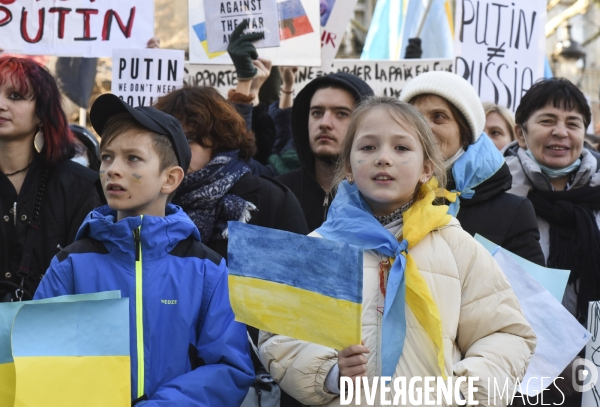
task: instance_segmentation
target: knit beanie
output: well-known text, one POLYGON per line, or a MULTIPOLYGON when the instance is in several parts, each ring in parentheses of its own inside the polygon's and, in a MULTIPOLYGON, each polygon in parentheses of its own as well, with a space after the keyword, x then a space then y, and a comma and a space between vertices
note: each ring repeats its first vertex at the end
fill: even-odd
POLYGON ((480 99, 477 93, 470 83, 458 75, 450 72, 442 71, 432 71, 422 74, 409 81, 407 85, 403 88, 400 96, 400 100, 407 102, 417 96, 425 94, 432 94, 444 98, 458 109, 465 117, 469 125, 473 135, 472 143, 475 143, 484 130, 485 124, 485 113, 480 99))

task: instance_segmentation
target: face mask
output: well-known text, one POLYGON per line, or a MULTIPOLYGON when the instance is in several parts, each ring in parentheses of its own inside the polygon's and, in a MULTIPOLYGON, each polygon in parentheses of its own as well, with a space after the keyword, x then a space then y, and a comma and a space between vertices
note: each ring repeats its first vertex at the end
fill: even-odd
POLYGON ((86 167, 89 167, 89 162, 87 158, 85 156, 81 155, 80 156, 76 156, 71 159, 73 161, 86 167))
POLYGON ((570 174, 578 169, 582 161, 578 158, 574 163, 567 167, 560 169, 553 169, 543 165, 537 161, 529 149, 526 153, 540 168, 543 173, 550 179, 555 179, 564 177, 570 174))
POLYGON ((450 168, 465 152, 465 151, 461 146, 458 151, 455 154, 455 155, 448 159, 444 161, 444 165, 446 169, 450 168))

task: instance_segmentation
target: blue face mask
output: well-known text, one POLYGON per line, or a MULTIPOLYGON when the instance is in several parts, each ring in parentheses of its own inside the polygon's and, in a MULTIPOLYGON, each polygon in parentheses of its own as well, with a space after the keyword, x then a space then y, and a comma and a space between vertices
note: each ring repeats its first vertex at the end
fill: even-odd
POLYGON ((567 167, 560 169, 553 169, 546 166, 537 161, 529 149, 525 152, 540 168, 543 173, 550 179, 554 179, 561 178, 570 174, 578 169, 582 161, 579 158, 572 164, 567 167))

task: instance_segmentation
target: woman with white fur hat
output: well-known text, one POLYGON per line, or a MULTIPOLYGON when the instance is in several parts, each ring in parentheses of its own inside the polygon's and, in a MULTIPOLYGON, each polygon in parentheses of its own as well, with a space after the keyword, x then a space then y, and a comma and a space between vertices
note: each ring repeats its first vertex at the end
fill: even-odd
POLYGON ((422 74, 410 81, 401 93, 400 99, 414 105, 426 118, 432 131, 439 141, 448 175, 447 198, 451 203, 449 212, 459 220, 463 229, 472 235, 479 234, 508 250, 526 259, 541 265, 545 265, 544 256, 539 243, 539 235, 534 208, 529 200, 506 193, 511 187, 512 177, 502 155, 497 149, 489 137, 484 134, 485 114, 482 104, 474 88, 460 76, 449 72, 434 71, 422 74))

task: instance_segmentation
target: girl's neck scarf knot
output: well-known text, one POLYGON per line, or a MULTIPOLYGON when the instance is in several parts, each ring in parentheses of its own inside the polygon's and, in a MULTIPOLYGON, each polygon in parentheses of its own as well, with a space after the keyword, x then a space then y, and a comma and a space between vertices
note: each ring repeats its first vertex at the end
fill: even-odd
POLYGON ((400 242, 377 221, 355 185, 351 185, 344 181, 339 185, 337 193, 329 210, 326 222, 316 231, 325 238, 361 246, 367 250, 371 249, 391 258, 393 262, 388 279, 383 317, 381 358, 382 362, 382 375, 392 377, 402 353, 406 331, 405 303, 407 304, 434 343, 441 375, 445 378, 441 317, 427 285, 409 251, 434 229, 447 225, 451 219, 446 205, 433 206, 438 182, 434 177, 429 182, 421 186, 418 200, 403 214, 404 223, 403 230, 404 239, 400 242))

